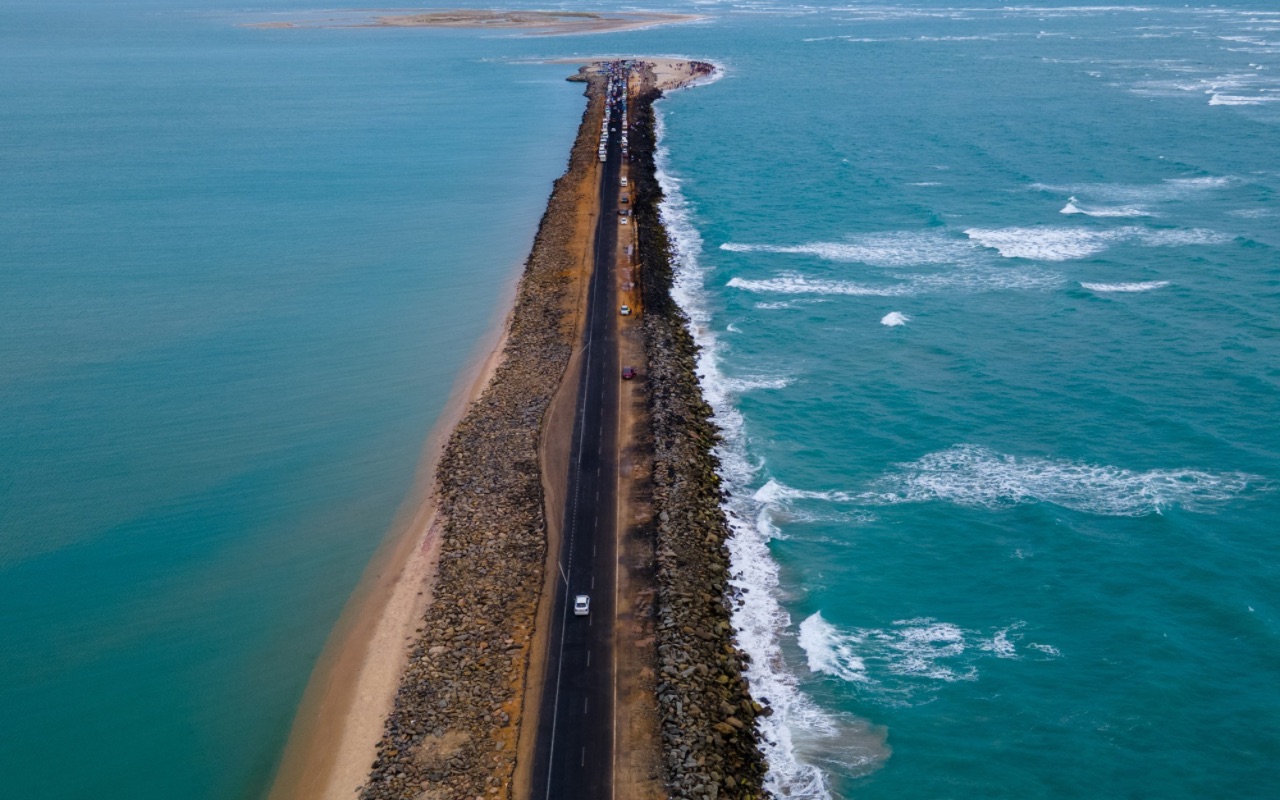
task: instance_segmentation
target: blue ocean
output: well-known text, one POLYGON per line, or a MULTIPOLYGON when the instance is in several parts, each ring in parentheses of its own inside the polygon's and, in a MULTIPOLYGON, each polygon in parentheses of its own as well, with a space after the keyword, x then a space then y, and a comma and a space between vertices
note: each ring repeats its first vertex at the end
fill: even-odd
POLYGON ((699 57, 721 65, 721 79, 660 102, 665 219, 679 249, 680 295, 703 349, 700 373, 721 427, 740 605, 735 615, 755 692, 776 710, 764 723, 772 791, 789 798, 1272 797, 1280 773, 1280 119, 1280 13, 1271 4, 1107 6, 677 2, 660 8, 710 14, 704 23, 594 36, 530 37, 497 32, 240 27, 241 23, 325 16, 304 3, 122 2, 7 2, 0 11, 0 729, 0 772, 14 798, 256 798, 265 794, 310 670, 366 563, 412 498, 422 447, 452 388, 502 310, 580 116, 582 91, 545 59, 629 53, 699 57))

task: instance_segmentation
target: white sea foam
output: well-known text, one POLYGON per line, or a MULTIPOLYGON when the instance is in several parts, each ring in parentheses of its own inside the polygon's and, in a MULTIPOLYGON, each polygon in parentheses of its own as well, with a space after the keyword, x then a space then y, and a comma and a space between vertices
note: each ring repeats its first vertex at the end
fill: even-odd
POLYGON ((1167 229, 1142 231, 1139 237, 1146 246, 1169 246, 1212 245, 1223 244, 1231 241, 1233 237, 1219 232, 1203 229, 1167 229))
POLYGON ((861 263, 879 267, 900 267, 973 261, 976 253, 972 243, 940 231, 923 232, 891 232, 850 237, 841 242, 817 242, 789 245, 725 243, 720 246, 721 250, 732 252, 754 252, 809 255, 836 262, 861 263))
POLYGON ((1220 176, 1203 176, 1205 177, 1165 179, 1164 183, 1172 186, 1196 189, 1218 189, 1233 185, 1238 182, 1237 178, 1220 176))
POLYGON ((1109 293, 1133 293, 1150 291, 1171 285, 1169 281, 1150 281, 1148 282, 1108 283, 1100 283, 1080 282, 1081 287, 1094 292, 1109 293))
POLYGON ((798 642, 805 653, 810 671, 832 675, 848 681, 863 683, 868 682, 865 662, 855 653, 855 645, 862 643, 851 637, 842 635, 817 612, 806 619, 799 625, 798 642))
POLYGON ((1230 241, 1230 237, 1216 232, 1202 229, 1181 229, 1155 230, 1133 226, 1110 229, 1046 227, 1018 227, 995 229, 969 229, 964 232, 981 245, 996 250, 1002 257, 1029 259, 1044 261, 1061 261, 1085 258, 1103 252, 1114 244, 1131 242, 1153 247, 1218 244, 1230 241))
POLYGON ((775 506, 787 503, 794 500, 822 500, 836 502, 849 502, 855 499, 854 495, 839 491, 817 491, 797 489, 786 485, 771 477, 767 482, 753 493, 752 498, 759 506, 775 506))
POLYGON ((810 672, 832 676, 857 685, 864 695, 892 705, 911 704, 923 695, 923 701, 949 683, 979 680, 979 663, 986 658, 1019 660, 1034 654, 1034 662, 1061 655, 1052 645, 1025 642, 1025 622, 1017 621, 1006 626, 987 630, 968 630, 956 625, 927 617, 897 620, 887 626, 842 630, 828 621, 817 611, 799 625, 798 643, 805 653, 810 672))
POLYGON ((1280 101, 1280 95, 1245 95, 1218 93, 1212 93, 1209 102, 1210 106, 1255 106, 1280 101))
POLYGON ((829 302, 829 300, 824 298, 802 298, 771 302, 760 302, 755 304, 755 308, 761 310, 775 310, 790 309, 807 305, 829 302))
POLYGON ((757 718, 762 748, 769 766, 765 787, 776 796, 820 800, 831 798, 826 776, 815 762, 839 761, 850 774, 870 770, 888 756, 880 738, 867 732, 865 723, 837 717, 823 710, 799 688, 798 682, 782 653, 780 636, 790 625, 790 617, 778 602, 779 574, 767 543, 776 530, 769 520, 769 507, 757 503, 745 490, 762 467, 749 455, 744 417, 733 405, 734 387, 720 369, 720 351, 705 300, 705 273, 698 259, 703 247, 678 179, 669 169, 660 102, 656 108, 658 180, 666 196, 659 212, 672 241, 675 282, 672 296, 689 317, 691 330, 700 348, 697 367, 703 392, 713 409, 724 439, 717 452, 730 498, 726 505, 733 532, 728 544, 733 574, 732 584, 743 592, 732 618, 740 646, 752 657, 746 671, 753 695, 773 707, 773 715, 757 718))
POLYGON ((1101 218, 1111 218, 1146 217, 1157 216, 1152 212, 1137 206, 1102 207, 1096 206, 1084 206, 1072 195, 1060 213, 1070 215, 1083 215, 1101 218))
POLYGON ((843 296, 900 297, 931 293, 1000 291, 1005 290, 1048 290, 1062 285, 1062 278, 1059 274, 1041 269, 1025 269, 1019 270, 984 268, 969 268, 951 272, 916 275, 895 275, 901 282, 875 285, 846 281, 809 278, 795 273, 783 273, 773 278, 763 279, 731 278, 727 286, 755 293, 843 296))
POLYGON ((775 278, 754 280, 735 277, 728 282, 729 287, 758 293, 839 295, 864 296, 899 296, 911 293, 911 286, 904 284, 899 284, 884 286, 872 286, 844 281, 811 279, 794 273, 786 273, 775 278))
POLYGON ((1230 215, 1243 218, 1260 218, 1272 215, 1272 210, 1265 208, 1251 208, 1249 209, 1239 209, 1226 212, 1230 215))
POLYGON ((1143 516, 1174 508, 1203 513, 1253 490, 1269 488, 1262 477, 1238 472, 1216 473, 1191 469, 1174 469, 1139 471, 1074 461, 1005 455, 981 446, 961 445, 925 456, 914 462, 901 464, 881 478, 871 490, 857 496, 857 502, 865 504, 890 504, 946 501, 960 505, 994 508, 1032 502, 1052 503, 1075 511, 1111 516, 1143 516))
POLYGON ((1143 185, 1106 183, 1061 185, 1037 183, 1029 185, 1031 190, 1085 198, 1089 202, 1097 201, 1125 203, 1139 205, 1175 201, 1194 196, 1206 191, 1220 190, 1238 184, 1240 179, 1228 176, 1203 176, 1199 177, 1167 179, 1156 184, 1143 185))
POLYGON ((999 229, 969 229, 964 232, 982 246, 994 249, 1004 258, 1018 258, 1048 261, 1060 261, 1083 258, 1102 252, 1113 242, 1123 237, 1116 231, 1079 228, 1031 228, 1016 227, 999 229))
POLYGON ((784 389, 791 383, 791 378, 783 377, 749 376, 750 377, 724 378, 726 391, 738 395, 751 391, 765 389, 784 389))
POLYGON ((881 324, 890 327, 895 327, 905 325, 911 318, 900 312, 895 311, 887 314, 880 320, 881 324))

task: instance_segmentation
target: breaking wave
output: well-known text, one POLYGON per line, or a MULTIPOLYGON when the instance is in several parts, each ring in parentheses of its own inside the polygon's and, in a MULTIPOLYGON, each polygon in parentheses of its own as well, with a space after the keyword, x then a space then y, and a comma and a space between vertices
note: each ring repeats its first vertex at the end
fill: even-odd
POLYGON ((970 228, 964 232, 982 246, 996 250, 1002 257, 1054 261, 1061 261, 1085 258, 1102 252, 1114 244, 1134 242, 1147 246, 1177 246, 1201 244, 1219 244, 1230 240, 1229 236, 1202 229, 1168 230, 1151 230, 1139 227, 1106 229, 1043 227, 1012 227, 996 229, 970 228))
POLYGON ((808 278, 796 273, 783 273, 773 278, 763 279, 748 279, 736 277, 729 280, 726 286, 756 293, 894 297, 913 296, 934 292, 963 291, 974 292, 1012 290, 1045 290, 1059 287, 1063 281, 1062 276, 1053 272, 1035 269, 1016 271, 1005 269, 968 269, 948 273, 892 276, 901 279, 899 283, 877 285, 847 281, 808 278))
POLYGON ((1081 204, 1076 197, 1072 195, 1060 213, 1070 215, 1077 214, 1100 218, 1115 218, 1146 217, 1157 216, 1153 213, 1141 207, 1133 206, 1105 207, 1087 207, 1081 204))
POLYGON ((996 508, 1032 502, 1049 503, 1076 511, 1109 516, 1144 516, 1175 508, 1202 513, 1251 491, 1267 488, 1265 480, 1259 476, 1236 472, 1215 473, 1191 469, 1135 471, 1113 466, 1102 466, 1073 461, 1005 455, 980 446, 961 445, 925 456, 917 461, 895 465, 897 469, 881 478, 871 490, 858 496, 857 501, 871 505, 944 501, 966 506, 996 508))
POLYGON ((1274 102, 1280 101, 1280 96, 1274 95, 1235 95, 1220 93, 1212 93, 1208 104, 1212 106, 1249 106, 1262 105, 1274 102))
POLYGON ((1087 201, 1095 201, 1142 204, 1175 201, 1203 192, 1223 189, 1239 183, 1239 179, 1227 176, 1203 176, 1199 177, 1166 179, 1156 184, 1143 185, 1099 183, 1092 184, 1056 185, 1035 183, 1028 187, 1032 190, 1086 198, 1087 201))
POLYGON ((895 327, 905 325, 911 318, 900 312, 895 311, 887 314, 880 320, 881 324, 890 327, 895 327))
POLYGON ((1170 281, 1151 281, 1147 282, 1107 283, 1099 283, 1081 282, 1080 285, 1087 290, 1104 293, 1129 293, 1144 292, 1166 287, 1170 285, 1170 281))
POLYGON ((916 618, 893 621, 889 627, 840 630, 817 612, 800 623, 798 643, 805 652, 810 672, 832 676, 857 685, 863 693, 892 705, 911 704, 913 697, 934 692, 953 682, 979 680, 978 663, 985 658, 1047 660, 1061 656, 1059 651, 1050 645, 1025 641, 1022 621, 984 631, 970 630, 931 618, 916 618))
POLYGON ((882 267, 897 267, 972 261, 977 253, 971 243, 939 232, 891 232, 853 237, 841 242, 816 242, 792 245, 725 243, 719 246, 721 250, 732 252, 755 252, 810 255, 836 262, 862 263, 882 267))

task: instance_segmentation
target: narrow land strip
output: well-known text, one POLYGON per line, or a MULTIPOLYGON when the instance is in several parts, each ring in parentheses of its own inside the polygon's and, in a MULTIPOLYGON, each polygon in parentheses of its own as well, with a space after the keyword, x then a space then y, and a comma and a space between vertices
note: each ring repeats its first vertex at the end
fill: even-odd
POLYGON ((525 29, 526 35, 537 36, 601 33, 699 21, 707 18, 701 15, 631 11, 605 13, 526 10, 460 9, 438 10, 427 9, 413 13, 393 13, 389 10, 371 10, 331 12, 327 15, 298 20, 249 23, 246 27, 269 29, 310 28, 366 28, 373 27, 489 29, 504 30, 525 29))
POLYGON ((649 420, 653 437, 652 508, 656 516, 658 605, 656 623, 658 669, 656 691, 660 713, 664 780, 670 798, 732 798, 750 800, 764 796, 765 763, 759 747, 756 717, 770 711, 753 701, 743 672, 747 656, 737 647, 730 617, 729 555, 724 544, 731 533, 721 503, 719 464, 713 450, 719 438, 711 407, 704 401, 696 374, 697 347, 690 333, 687 318, 672 297, 673 273, 672 248, 660 215, 662 191, 655 177, 656 130, 653 105, 662 92, 652 88, 634 102, 636 127, 632 135, 634 206, 638 237, 639 283, 645 311, 643 321, 649 420))
POLYGON ((455 429, 441 460, 437 480, 442 525, 441 550, 436 583, 374 761, 361 798, 509 797, 517 750, 523 694, 546 553, 546 525, 539 448, 543 421, 570 358, 576 338, 576 281, 580 279, 583 241, 577 237, 582 211, 592 203, 596 177, 593 121, 598 119, 597 85, 589 85, 590 102, 571 155, 568 172, 556 182, 518 289, 502 361, 490 385, 455 429))
POLYGON ((712 449, 717 437, 693 371, 694 344, 670 295, 671 253, 657 211, 662 196, 655 179, 652 103, 666 90, 711 72, 707 64, 654 58, 643 65, 632 87, 629 158, 615 131, 609 165, 597 159, 606 84, 598 65, 579 71, 589 99, 566 173, 554 186, 501 340, 476 378, 465 412, 445 444, 435 446, 433 494, 420 507, 409 532, 381 555, 333 641, 341 646, 316 670, 271 800, 360 797, 365 800, 530 797, 548 708, 543 699, 563 651, 551 653, 557 614, 566 620, 563 559, 576 544, 590 569, 580 576, 606 593, 592 604, 594 613, 607 614, 590 643, 600 675, 579 667, 568 679, 594 687, 580 712, 597 711, 590 733, 600 747, 598 775, 582 784, 585 797, 760 797, 764 769, 752 720, 766 710, 750 701, 728 618, 726 534, 712 449), (596 476, 587 505, 606 541, 577 541, 560 526, 570 511, 571 441, 596 448, 596 476), (586 324, 593 315, 601 322, 597 345, 608 345, 607 357, 594 363, 600 418, 592 432, 581 425, 589 393, 586 324), (618 383, 621 364, 637 366, 639 379, 618 383), (617 303, 627 303, 636 313, 619 321, 617 303), (614 209, 633 211, 622 226, 614 209))

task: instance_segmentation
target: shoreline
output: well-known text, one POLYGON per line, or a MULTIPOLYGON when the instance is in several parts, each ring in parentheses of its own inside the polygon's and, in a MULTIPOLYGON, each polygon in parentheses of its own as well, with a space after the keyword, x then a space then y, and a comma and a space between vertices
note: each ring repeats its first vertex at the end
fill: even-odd
POLYGON ((659 671, 655 691, 659 705, 664 781, 671 797, 689 798, 707 796, 748 800, 768 796, 764 786, 767 774, 758 719, 772 715, 772 710, 754 699, 746 674, 751 659, 739 644, 731 615, 736 598, 728 543, 733 534, 724 510, 720 462, 714 451, 722 436, 696 374, 699 350, 688 315, 675 298, 675 246, 661 216, 665 195, 657 176, 657 117, 653 106, 664 94, 655 88, 636 102, 634 205, 640 256, 640 289, 646 311, 642 325, 647 359, 648 410, 653 436, 653 509, 656 513, 658 605, 656 622, 659 671))
MULTIPOLYGON (((348 800, 357 794, 376 797, 378 768, 395 762, 409 748, 390 744, 401 732, 396 717, 415 703, 409 696, 424 683, 411 677, 413 669, 443 648, 426 643, 433 633, 454 632, 449 626, 429 626, 436 593, 466 591, 469 575, 445 575, 442 582, 440 559, 451 539, 462 542, 467 508, 459 508, 459 490, 489 491, 449 477, 468 456, 467 438, 494 438, 474 430, 495 422, 493 393, 503 393, 495 378, 530 371, 515 351, 542 344, 561 351, 557 360, 568 361, 577 297, 566 308, 555 288, 545 285, 561 265, 554 250, 573 249, 559 234, 574 227, 552 209, 576 188, 570 176, 585 165, 594 179, 594 159, 588 154, 594 97, 587 104, 565 174, 555 181, 529 257, 505 286, 501 323, 490 328, 470 365, 460 377, 426 444, 413 496, 406 502, 395 532, 379 548, 339 619, 311 676, 270 791, 269 800, 348 800), (531 329, 547 311, 566 318, 546 338, 531 329)), ((513 707, 509 701, 484 718, 506 719, 505 728, 518 727, 520 692, 513 707)), ((540 497, 535 511, 524 502, 525 539, 542 531, 540 497)), ((522 678, 528 642, 508 665, 522 678)), ((549 390, 559 387, 559 374, 534 376, 549 390)), ((536 563, 541 574, 542 557, 526 553, 512 563, 536 563)), ((452 750, 469 749, 455 737, 443 745, 452 750)), ((420 744, 424 735, 414 729, 413 734, 420 744)), ((567 292, 572 280, 560 281, 567 292)), ((526 358, 532 367, 546 365, 526 358)), ((534 626, 525 624, 526 639, 534 626)), ((530 541, 519 542, 527 552, 530 541)))
POLYGON ((516 292, 502 358, 488 386, 451 433, 438 466, 436 478, 440 551, 433 595, 408 646, 410 654, 360 791, 365 800, 429 797, 510 797, 526 708, 525 693, 538 626, 536 622, 548 547, 542 440, 547 418, 580 337, 578 288, 590 259, 599 173, 594 141, 604 103, 604 79, 596 75, 588 81, 586 104, 564 175, 555 181, 516 292))
POLYGON ((519 271, 505 282, 500 309, 457 379, 424 444, 412 491, 343 608, 308 681, 268 795, 268 800, 348 800, 363 786, 408 657, 405 641, 411 638, 430 598, 439 551, 438 504, 434 487, 436 471, 451 432, 489 385, 500 362, 508 334, 519 271))

